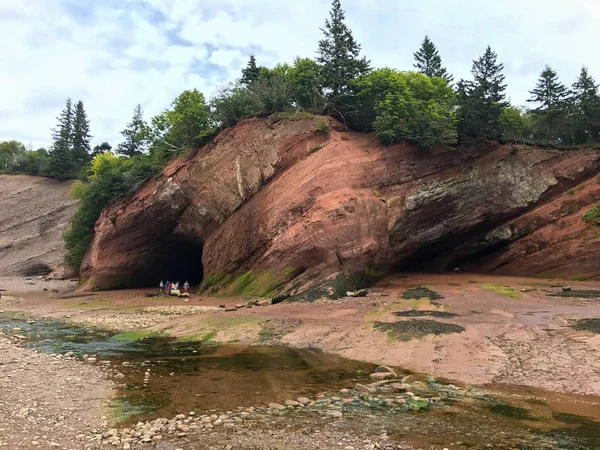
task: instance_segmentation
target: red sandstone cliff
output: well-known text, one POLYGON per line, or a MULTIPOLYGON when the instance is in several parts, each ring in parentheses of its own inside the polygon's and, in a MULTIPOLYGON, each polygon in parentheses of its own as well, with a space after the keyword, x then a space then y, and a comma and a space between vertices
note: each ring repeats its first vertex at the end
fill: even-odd
POLYGON ((221 133, 212 144, 169 165, 159 177, 147 183, 139 192, 105 210, 96 224, 96 235, 82 266, 82 275, 99 288, 155 284, 162 278, 204 278, 204 287, 215 292, 265 295, 280 288, 293 293, 334 275, 386 272, 395 268, 448 270, 458 265, 469 270, 521 275, 600 276, 600 257, 596 257, 600 236, 580 218, 600 197, 600 186, 595 179, 600 169, 600 153, 594 149, 566 152, 492 143, 476 148, 421 150, 405 143, 384 148, 373 135, 346 132, 334 119, 317 117, 292 120, 249 119, 221 133), (318 130, 323 119, 333 130, 327 135, 318 130), (583 190, 566 191, 585 182, 583 190))

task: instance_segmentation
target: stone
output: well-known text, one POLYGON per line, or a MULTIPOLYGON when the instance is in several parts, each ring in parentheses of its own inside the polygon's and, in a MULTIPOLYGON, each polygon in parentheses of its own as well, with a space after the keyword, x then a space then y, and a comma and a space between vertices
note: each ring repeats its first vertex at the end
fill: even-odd
POLYGON ((378 372, 374 373, 369 376, 371 380, 378 381, 389 379, 393 379, 396 378, 396 375, 390 372, 378 372))
POLYGON ((394 392, 404 392, 408 391, 411 387, 409 384, 405 383, 393 383, 395 384, 391 384, 390 386, 394 392))
POLYGON ((350 291, 346 292, 346 296, 349 297, 365 297, 368 295, 369 291, 368 289, 360 289, 362 290, 354 291, 350 291))
POLYGON ((391 373, 395 376, 393 377, 397 377, 397 372, 396 374, 395 370, 388 366, 379 366, 375 369, 375 373, 391 373))
POLYGON ((297 398, 298 403, 299 403, 305 406, 310 404, 311 402, 311 400, 309 398, 305 397, 301 397, 297 398))
POLYGON ((86 361, 86 362, 90 362, 90 363, 98 361, 97 360, 97 358, 93 357, 88 357, 86 361))
POLYGON ((278 403, 269 403, 268 406, 269 408, 277 410, 283 410, 287 409, 286 406, 282 405, 278 403))
POLYGON ((413 375, 410 375, 403 377, 401 380, 402 383, 411 383, 415 381, 415 379, 413 375))
POLYGON ((569 286, 564 286, 563 288, 562 286, 562 291, 567 292, 572 291, 572 288, 569 286))
POLYGON ((285 402, 285 406, 290 406, 294 407, 302 405, 298 402, 293 400, 288 400, 285 402))
POLYGON ((340 418, 344 416, 343 415, 341 411, 334 410, 330 410, 325 413, 329 416, 336 418, 340 418))
POLYGON ((365 393, 374 393, 375 391, 375 389, 371 387, 363 385, 364 384, 357 383, 355 386, 355 390, 365 393))

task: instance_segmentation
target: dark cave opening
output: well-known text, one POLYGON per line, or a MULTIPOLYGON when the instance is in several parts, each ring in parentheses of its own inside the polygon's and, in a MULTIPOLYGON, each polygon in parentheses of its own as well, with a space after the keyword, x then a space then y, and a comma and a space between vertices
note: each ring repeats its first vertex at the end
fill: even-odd
POLYGON ((187 238, 174 235, 162 239, 159 245, 152 251, 147 263, 145 272, 137 275, 137 284, 141 286, 154 286, 158 287, 159 282, 164 281, 179 282, 182 288, 185 281, 194 286, 198 285, 202 282, 203 276, 202 254, 203 250, 202 245, 187 238))

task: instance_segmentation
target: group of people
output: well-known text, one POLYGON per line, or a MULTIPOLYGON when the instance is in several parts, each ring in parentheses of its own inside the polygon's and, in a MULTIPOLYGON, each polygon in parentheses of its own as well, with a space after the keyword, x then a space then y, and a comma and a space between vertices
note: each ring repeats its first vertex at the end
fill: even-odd
MULTIPOLYGON (((160 281, 159 286, 161 294, 167 293, 165 294, 170 295, 171 295, 172 291, 179 291, 179 282, 171 282, 167 280, 165 284, 163 281, 160 281)), ((190 287, 188 281, 185 281, 184 285, 183 286, 183 291, 184 293, 188 293, 189 287, 190 287)))

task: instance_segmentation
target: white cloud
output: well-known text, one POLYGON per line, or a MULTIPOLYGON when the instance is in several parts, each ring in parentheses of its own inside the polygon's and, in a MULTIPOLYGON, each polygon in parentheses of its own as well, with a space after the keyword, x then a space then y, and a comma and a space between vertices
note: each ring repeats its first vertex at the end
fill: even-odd
MULTIPOLYGON (((300 3, 281 0, 142 0, 83 2, 76 0, 28 0, 2 0, 0 7, 0 139, 19 139, 36 146, 49 144, 50 131, 67 97, 83 100, 91 120, 96 141, 108 140, 115 144, 119 142, 119 131, 130 118, 134 105, 141 103, 148 119, 168 106, 182 90, 196 87, 210 97, 216 85, 237 77, 250 52, 256 53, 259 63, 272 66, 278 62, 291 62, 295 56, 313 56, 329 6, 330 0, 306 0, 300 3)), ((414 52, 425 34, 429 34, 438 47, 445 64, 456 79, 470 76, 471 62, 490 44, 505 64, 509 95, 515 104, 523 104, 544 64, 552 64, 566 84, 571 84, 583 63, 600 79, 600 62, 594 58, 595 44, 599 39, 600 4, 594 0, 572 0, 566 3, 555 0, 506 0, 502 2, 483 2, 479 0, 423 0, 417 3, 398 0, 343 0, 348 23, 374 66, 389 66, 409 71, 412 67, 414 52)))

